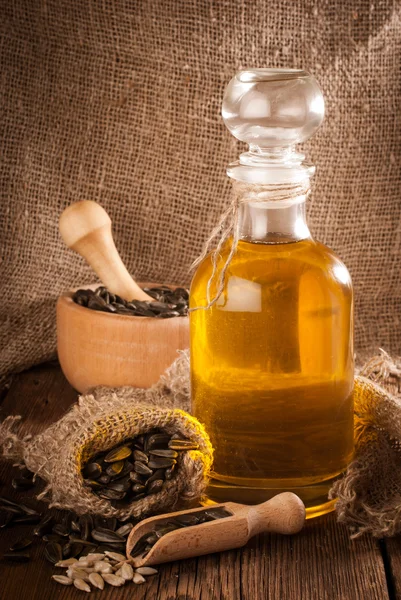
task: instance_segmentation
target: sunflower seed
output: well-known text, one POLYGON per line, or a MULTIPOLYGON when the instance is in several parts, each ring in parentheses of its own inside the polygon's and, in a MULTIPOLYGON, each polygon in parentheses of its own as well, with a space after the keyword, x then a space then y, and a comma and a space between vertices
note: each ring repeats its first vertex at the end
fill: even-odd
POLYGON ((154 471, 153 475, 146 480, 147 485, 153 481, 156 480, 164 480, 165 476, 165 470, 163 469, 156 469, 158 470, 154 471))
POLYGON ((83 545, 75 542, 67 542, 62 549, 63 558, 74 558, 81 554, 81 553, 83 549, 83 545))
POLYGON ((141 584, 145 583, 146 580, 145 579, 140 573, 135 572, 133 576, 133 582, 136 584, 141 584))
POLYGON ((116 533, 124 537, 126 537, 130 532, 133 528, 135 526, 131 523, 128 523, 121 526, 121 527, 116 530, 116 533))
POLYGON ((74 519, 71 522, 71 531, 73 532, 80 533, 80 527, 79 522, 74 519))
POLYGON ((112 489, 104 488, 102 488, 98 495, 102 498, 104 499, 111 500, 121 500, 125 497, 126 493, 127 492, 118 492, 112 489))
POLYGON ((44 553, 46 559, 53 564, 57 564, 56 563, 61 561, 63 557, 62 556, 62 550, 61 545, 55 542, 51 542, 46 545, 44 553))
POLYGON ((127 446, 119 446, 121 447, 114 448, 108 452, 104 459, 104 462, 109 463, 113 463, 117 461, 121 461, 129 457, 132 453, 131 449, 127 446))
POLYGON ((34 535, 42 537, 45 534, 51 531, 54 521, 52 515, 45 515, 39 523, 33 530, 34 535))
POLYGON ((163 534, 161 531, 156 531, 152 533, 146 538, 146 543, 152 545, 154 545, 163 534))
POLYGON ((146 448, 147 451, 150 451, 151 449, 162 448, 168 445, 169 445, 170 439, 170 435, 161 433, 157 433, 152 435, 147 439, 146 448))
POLYGON ((187 527, 196 525, 200 523, 200 519, 201 519, 200 515, 196 513, 186 513, 188 514, 183 514, 178 516, 173 519, 173 522, 184 527, 187 527))
POLYGON ((42 541, 46 542, 46 543, 50 542, 54 542, 61 543, 65 541, 64 539, 59 536, 55 534, 46 534, 42 536, 42 541))
POLYGON ((104 573, 112 573, 113 571, 112 566, 108 563, 104 561, 99 561, 94 564, 94 570, 95 572, 104 573))
POLYGON ((104 573, 102 576, 105 581, 110 585, 117 587, 119 587, 125 584, 125 580, 121 577, 119 577, 113 574, 104 573))
POLYGON ((104 553, 88 553, 87 558, 88 560, 92 560, 94 562, 100 561, 104 559, 105 555, 104 553))
POLYGON ((86 560, 86 556, 81 556, 79 559, 77 567, 78 568, 82 569, 88 572, 92 572, 93 570, 94 562, 90 560, 86 560))
POLYGON ((149 454, 155 456, 159 457, 176 458, 178 457, 178 452, 169 448, 170 449, 155 449, 149 450, 149 454))
POLYGON ((91 534, 93 539, 100 542, 110 543, 119 542, 125 543, 125 538, 113 531, 108 529, 99 528, 93 530, 91 534))
POLYGON ((206 520, 214 520, 222 518, 229 517, 233 516, 233 514, 223 507, 215 507, 217 508, 213 508, 205 510, 204 513, 206 520))
POLYGON ((79 519, 79 523, 81 531, 81 536, 83 540, 89 540, 91 530, 93 527, 93 521, 92 517, 88 514, 83 514, 79 519))
POLYGON ((134 459, 135 461, 139 461, 146 464, 147 463, 148 463, 149 458, 145 453, 140 450, 135 450, 134 453, 134 459))
POLYGON ((69 529, 64 525, 62 524, 55 524, 57 525, 53 526, 52 531, 53 533, 62 537, 68 537, 70 533, 69 529))
POLYGON ((13 520, 13 523, 28 524, 36 524, 40 522, 41 518, 39 514, 25 514, 23 515, 16 515, 13 520))
POLYGON ((58 583, 62 584, 63 585, 72 585, 73 581, 73 580, 65 576, 61 575, 53 575, 51 578, 58 583))
POLYGON ((111 478, 109 475, 103 474, 96 480, 103 485, 107 485, 111 480, 111 478))
POLYGON ((20 538, 20 539, 13 543, 10 547, 10 551, 19 551, 24 549, 32 545, 32 539, 26 538, 20 538))
POLYGON ((135 569, 135 572, 145 576, 146 575, 148 576, 153 575, 158 573, 157 569, 150 567, 142 566, 144 567, 139 567, 135 569))
POLYGON ((26 513, 23 512, 22 509, 16 507, 10 506, 6 506, 8 507, 1 507, 2 510, 6 510, 7 512, 11 513, 15 516, 26 516, 26 513))
POLYGON ((107 489, 109 490, 113 490, 117 492, 125 492, 129 490, 131 486, 130 481, 130 480, 126 481, 116 481, 110 484, 109 485, 107 489))
POLYGON ((72 557, 58 562, 56 563, 55 564, 56 567, 68 567, 78 562, 76 558, 72 557))
POLYGON ((116 552, 110 551, 105 551, 105 555, 115 561, 124 561, 126 560, 126 556, 122 554, 116 552))
POLYGON ((197 443, 192 442, 188 440, 175 439, 171 439, 168 444, 168 446, 170 449, 182 451, 183 450, 195 450, 199 447, 197 443))
POLYGON ((83 569, 78 568, 74 568, 75 565, 71 565, 68 569, 67 572, 67 576, 74 580, 77 579, 81 579, 85 581, 89 581, 89 574, 83 569))
POLYGON ((0 514, 0 528, 5 528, 12 524, 15 515, 16 514, 9 511, 0 514))
POLYGON ((0 505, 3 506, 14 507, 15 509, 19 509, 19 512, 23 512, 27 514, 38 514, 36 510, 30 508, 23 504, 19 503, 17 503, 4 497, 0 496, 0 505))
POLYGON ((116 548, 117 544, 112 544, 108 545, 99 545, 96 550, 97 552, 101 552, 105 554, 107 553, 105 552, 116 552, 118 548, 116 548))
POLYGON ((127 460, 125 461, 124 462, 124 466, 120 473, 117 474, 112 477, 113 481, 122 479, 123 478, 129 475, 133 468, 133 464, 127 460))
POLYGON ((137 483, 132 486, 132 488, 133 492, 138 493, 142 493, 146 489, 145 486, 139 483, 137 483))
POLYGON ((88 463, 83 470, 83 476, 87 479, 97 479, 102 473, 102 468, 100 464, 95 462, 91 462, 93 463, 88 463))
POLYGON ((3 559, 8 561, 22 563, 28 562, 30 558, 30 554, 27 552, 21 553, 13 552, 11 553, 6 553, 3 555, 3 559))
POLYGON ((163 480, 153 480, 147 488, 148 495, 149 494, 153 494, 157 493, 162 489, 163 485, 163 480))
POLYGON ((78 578, 73 580, 73 583, 76 588, 82 591, 90 592, 91 590, 90 586, 81 578, 78 578))
POLYGON ((105 589, 104 588, 104 580, 100 574, 96 572, 92 572, 94 573, 89 574, 89 580, 92 585, 97 588, 101 590, 105 589))
POLYGON ((134 465, 134 469, 138 474, 143 475, 152 475, 153 473, 152 469, 143 463, 139 461, 135 461, 134 465))
POLYGON ((85 479, 84 481, 84 485, 94 490, 102 488, 102 484, 99 482, 95 480, 89 480, 85 479))
POLYGON ((164 457, 151 457, 148 464, 150 469, 153 469, 168 468, 176 464, 176 460, 172 458, 164 457))
POLYGON ((110 464, 110 465, 106 470, 106 474, 110 476, 111 477, 118 475, 121 473, 124 466, 124 462, 122 459, 121 461, 117 461, 110 464))
POLYGON ((124 563, 120 569, 120 575, 125 581, 129 581, 133 579, 134 572, 132 566, 128 563, 124 563))

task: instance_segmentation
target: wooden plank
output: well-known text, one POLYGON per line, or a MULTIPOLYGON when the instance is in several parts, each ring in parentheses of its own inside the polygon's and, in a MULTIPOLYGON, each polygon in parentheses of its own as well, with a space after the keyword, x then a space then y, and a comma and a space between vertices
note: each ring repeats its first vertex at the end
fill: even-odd
MULTIPOLYGON (((401 536, 385 539, 381 541, 382 553, 386 570, 388 587, 390 600, 401 600, 401 536)), ((400 397, 401 393, 401 380, 394 377, 388 380, 385 387, 394 395, 400 397)))
MULTIPOLYGON (((117 590, 108 586, 103 592, 93 591, 91 598, 130 600, 380 600, 388 598, 385 573, 379 547, 376 541, 366 537, 351 543, 346 529, 336 524, 334 514, 308 522, 302 534, 290 537, 264 535, 256 537, 243 549, 160 566, 158 575, 140 587, 129 584, 117 590)), ((47 365, 16 376, 1 406, 0 419, 9 414, 22 414, 24 419, 20 426, 21 433, 38 432, 62 415, 77 397, 56 366, 47 365)), ((84 597, 81 591, 55 584, 49 579, 56 570, 43 558, 44 544, 36 539, 32 552, 32 561, 24 565, 11 565, 0 562, 1 597, 10 600, 52 600, 56 598, 72 600, 84 597)), ((0 494, 28 502, 27 497, 33 497, 33 491, 21 496, 12 489, 10 482, 17 470, 3 460, 0 464, 0 494)), ((0 556, 16 538, 29 532, 33 527, 22 526, 0 531, 0 556)), ((36 505, 36 501, 32 498, 29 504, 36 505)))

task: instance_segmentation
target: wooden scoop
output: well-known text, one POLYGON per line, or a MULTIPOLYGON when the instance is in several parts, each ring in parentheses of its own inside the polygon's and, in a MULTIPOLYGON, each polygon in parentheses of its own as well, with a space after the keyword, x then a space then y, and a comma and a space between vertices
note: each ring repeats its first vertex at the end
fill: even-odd
POLYGON ((140 300, 153 301, 153 299, 142 290, 132 278, 123 263, 114 243, 111 228, 111 220, 106 211, 96 202, 84 200, 73 204, 66 208, 59 219, 59 230, 66 245, 81 255, 96 273, 102 282, 113 294, 117 294, 127 301, 135 299, 140 300))
POLYGON ((127 557, 134 566, 154 565, 186 558, 193 557, 240 547, 246 544, 250 538, 259 533, 268 532, 287 534, 294 534, 299 532, 303 527, 305 519, 305 508, 303 503, 297 495, 288 492, 277 495, 267 502, 253 506, 249 506, 230 502, 211 506, 206 509, 204 507, 162 515, 145 519, 133 528, 127 540, 127 557), (202 513, 206 510, 211 512, 218 509, 226 511, 231 515, 191 526, 181 527, 164 534, 154 544, 147 554, 137 554, 148 534, 158 529, 161 533, 165 524, 165 530, 169 530, 169 523, 173 523, 176 517, 195 515, 202 513), (133 550, 136 556, 130 556, 133 550))

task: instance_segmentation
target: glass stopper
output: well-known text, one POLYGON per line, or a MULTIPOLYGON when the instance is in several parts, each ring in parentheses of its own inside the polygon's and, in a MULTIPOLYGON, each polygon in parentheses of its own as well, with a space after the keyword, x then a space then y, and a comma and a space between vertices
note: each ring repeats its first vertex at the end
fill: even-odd
POLYGON ((320 88, 315 78, 305 71, 296 69, 263 69, 240 70, 230 81, 225 92, 222 108, 222 115, 226 126, 237 139, 249 144, 251 150, 260 152, 284 149, 305 141, 314 134, 322 122, 324 115, 324 99, 320 88))

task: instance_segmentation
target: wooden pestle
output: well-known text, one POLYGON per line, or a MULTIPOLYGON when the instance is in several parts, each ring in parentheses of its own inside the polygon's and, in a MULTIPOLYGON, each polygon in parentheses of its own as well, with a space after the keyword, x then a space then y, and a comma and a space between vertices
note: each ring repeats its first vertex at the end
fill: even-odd
POLYGON ((230 502, 209 506, 210 510, 220 507, 230 512, 232 516, 222 518, 192 526, 178 529, 165 534, 157 541, 145 557, 132 557, 130 553, 140 538, 146 534, 151 532, 156 524, 167 523, 179 515, 188 514, 204 511, 205 507, 161 515, 143 520, 132 529, 127 541, 127 557, 134 566, 156 565, 162 563, 241 547, 247 543, 250 538, 259 533, 270 532, 290 535, 297 533, 302 529, 305 521, 305 506, 298 496, 289 492, 284 492, 261 504, 253 506, 249 506, 230 502))
POLYGON ((66 208, 59 219, 59 230, 66 245, 81 255, 88 263, 98 276, 102 282, 113 294, 117 294, 127 301, 135 299, 140 300, 153 301, 153 299, 142 290, 132 278, 123 263, 113 240, 111 228, 111 220, 108 214, 100 205, 93 201, 84 200, 73 204, 66 208))

